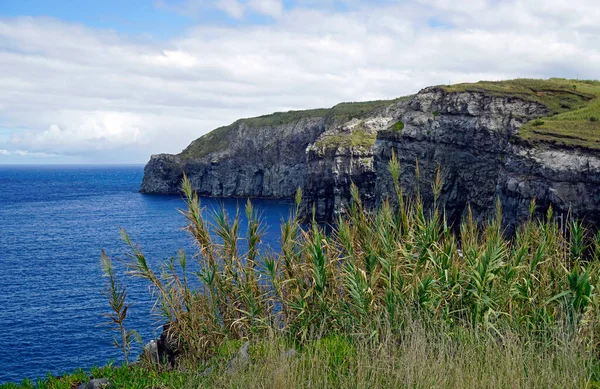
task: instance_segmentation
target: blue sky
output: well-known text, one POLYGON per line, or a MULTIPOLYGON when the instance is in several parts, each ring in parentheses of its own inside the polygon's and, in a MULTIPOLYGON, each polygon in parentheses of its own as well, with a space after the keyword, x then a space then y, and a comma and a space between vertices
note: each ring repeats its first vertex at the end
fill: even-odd
POLYGON ((0 163, 145 163, 153 153, 176 153, 200 135, 236 119, 278 111, 331 106, 339 102, 391 98, 413 93, 428 85, 521 77, 564 77, 597 78, 600 65, 600 14, 596 2, 589 0, 463 0, 129 0, 81 1, 1 0, 0 11, 0 163))
MULTIPOLYGON (((195 25, 220 25, 271 24, 275 19, 250 9, 246 12, 243 18, 234 17, 208 1, 164 0, 104 0, 100 1, 90 0, 3 0, 0 4, 0 12, 1 16, 16 17, 25 15, 38 17, 43 16, 56 18, 67 22, 80 23, 90 27, 105 29, 110 29, 127 34, 152 37, 158 39, 166 39, 174 37, 195 25)), ((353 8, 353 2, 335 1, 323 1, 320 7, 336 11, 348 10, 353 8)), ((302 5, 302 0, 298 3, 291 0, 281 1, 284 10, 289 10, 302 5)), ((372 4, 382 3, 380 0, 372 0, 372 4)), ((308 4, 319 4, 318 0, 308 4)))
POLYGON ((193 21, 191 17, 174 12, 166 12, 155 5, 153 1, 141 0, 106 0, 98 1, 64 0, 60 1, 38 0, 3 0, 0 4, 0 14, 6 17, 14 17, 26 15, 38 17, 42 16, 53 17, 67 22, 83 24, 90 27, 104 29, 111 29, 128 34, 150 35, 157 38, 168 38, 180 33, 186 28, 192 25, 193 21))

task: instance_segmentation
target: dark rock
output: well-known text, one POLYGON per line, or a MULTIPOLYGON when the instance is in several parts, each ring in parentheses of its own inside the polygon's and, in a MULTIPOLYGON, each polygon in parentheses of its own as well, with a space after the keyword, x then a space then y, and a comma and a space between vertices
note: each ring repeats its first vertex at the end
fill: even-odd
POLYGON ((144 346, 144 352, 143 354, 149 362, 156 365, 161 364, 167 364, 172 367, 176 367, 177 359, 181 353, 179 343, 176 336, 171 329, 171 324, 167 323, 163 327, 161 334, 158 340, 152 340, 144 346))
POLYGON ((247 340, 241 347, 237 354, 228 364, 226 370, 228 373, 232 373, 241 369, 244 369, 248 364, 250 359, 248 351, 250 343, 247 340))
POLYGON ((77 388, 78 389, 103 389, 110 388, 110 383, 107 379, 103 378, 99 378, 101 379, 91 379, 87 384, 85 383, 80 384, 77 388))
MULTIPOLYGON (((350 184, 356 184, 366 207, 374 207, 388 197, 393 203, 395 196, 388 170, 388 162, 393 152, 397 155, 402 167, 402 185, 405 193, 410 194, 417 185, 415 166, 418 158, 420 170, 419 186, 426 205, 431 205, 434 197, 430 186, 440 165, 444 181, 440 201, 450 222, 456 225, 470 206, 476 219, 482 220, 493 214, 496 198, 502 201, 506 225, 510 227, 527 216, 530 201, 535 197, 542 213, 551 203, 559 216, 571 210, 574 215, 596 224, 600 223, 600 154, 594 150, 510 142, 526 121, 549 114, 547 108, 537 102, 480 91, 450 93, 439 87, 430 87, 407 99, 391 102, 349 120, 337 121, 328 116, 305 117, 278 124, 255 125, 251 122, 239 121, 228 127, 223 139, 226 147, 195 158, 185 151, 179 155, 154 155, 146 167, 141 191, 147 193, 176 193, 185 171, 199 194, 206 196, 292 198, 299 186, 303 189, 303 214, 310 217, 313 206, 318 221, 333 221, 347 206, 350 200, 350 184), (377 136, 374 144, 335 143, 325 141, 342 137, 348 140, 357 129, 370 136, 377 136), (401 120, 403 128, 393 126, 401 120)), ((188 149, 196 149, 208 142, 203 136, 192 143, 188 149)))
POLYGON ((570 207, 574 214, 594 223, 600 222, 600 157, 592 151, 555 149, 512 144, 510 140, 523 123, 547 113, 545 107, 535 102, 471 92, 448 94, 437 88, 428 88, 418 94, 402 117, 405 127, 400 135, 389 130, 380 131, 375 147, 375 167, 377 179, 375 195, 378 202, 385 198, 395 199, 387 165, 393 150, 402 165, 401 181, 405 193, 413 192, 416 185, 415 162, 418 158, 420 173, 420 189, 426 203, 432 204, 433 196, 431 186, 439 164, 445 184, 439 199, 450 222, 456 225, 465 214, 469 205, 477 219, 482 220, 493 214, 496 200, 501 199, 505 224, 510 228, 527 217, 530 202, 535 197, 541 213, 551 204, 559 214, 568 212, 570 207), (437 108, 441 114, 434 118, 431 112, 437 108))
POLYGON ((211 366, 204 370, 200 375, 200 377, 204 377, 209 376, 214 372, 214 367, 211 366))

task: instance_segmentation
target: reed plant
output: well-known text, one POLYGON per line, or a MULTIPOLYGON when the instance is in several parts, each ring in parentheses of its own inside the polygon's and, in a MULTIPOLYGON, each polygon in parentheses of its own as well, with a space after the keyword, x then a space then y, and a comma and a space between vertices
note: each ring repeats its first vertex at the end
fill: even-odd
MULTIPOLYGON (((458 344, 472 344, 469 353, 478 347, 498 353, 510 352, 511 344, 532 351, 549 352, 565 346, 588 364, 578 379, 591 381, 596 374, 600 335, 599 259, 600 255, 600 234, 592 234, 581 221, 570 220, 565 229, 556 221, 550 207, 542 218, 538 216, 535 200, 531 203, 529 216, 510 237, 504 232, 501 203, 497 202, 495 217, 477 224, 469 208, 460 226, 453 228, 447 224, 439 198, 443 186, 441 168, 432 184, 434 202, 431 208, 425 207, 417 186, 414 198, 407 198, 400 183, 400 164, 393 155, 389 167, 396 192, 393 206, 385 199, 376 210, 365 210, 356 185, 351 188, 352 202, 333 226, 324 227, 315 222, 303 224, 298 215, 302 194, 297 192, 295 212, 281 224, 281 249, 276 253, 260 251, 264 229, 258 214, 249 201, 246 206, 247 235, 240 235, 241 214, 230 215, 224 210, 217 211, 209 222, 189 179, 184 178, 182 186, 187 208, 181 212, 188 221, 186 230, 196 245, 196 252, 190 256, 181 251, 158 271, 150 267, 142 250, 123 231, 123 238, 130 247, 128 274, 148 280, 156 296, 156 309, 163 315, 183 360, 195 364, 209 360, 226 341, 246 339, 254 340, 283 339, 301 348, 332 336, 342 336, 354 345, 370 344, 372 350, 396 348, 395 357, 402 361, 402 344, 418 328, 424 335, 422 340, 450 358, 458 344)), ((453 361, 437 360, 431 353, 426 355, 441 367, 453 361)), ((457 381, 463 373, 454 369, 457 381)), ((507 373, 516 366, 506 365, 507 373)))

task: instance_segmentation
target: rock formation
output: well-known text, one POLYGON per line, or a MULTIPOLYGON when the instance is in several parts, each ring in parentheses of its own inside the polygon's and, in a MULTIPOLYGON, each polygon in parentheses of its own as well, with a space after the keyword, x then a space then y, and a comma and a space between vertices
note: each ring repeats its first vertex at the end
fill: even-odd
POLYGON ((496 198, 501 200, 507 225, 511 225, 527 216, 530 202, 534 197, 543 212, 551 203, 559 215, 570 211, 592 223, 600 223, 600 143, 596 138, 600 128, 592 118, 572 128, 584 128, 582 135, 574 135, 562 128, 563 122, 544 122, 537 118, 551 120, 564 112, 586 112, 598 97, 592 93, 579 91, 570 81, 514 80, 509 82, 429 87, 412 96, 391 101, 341 104, 331 109, 280 113, 253 119, 243 119, 199 138, 179 155, 154 155, 146 167, 141 191, 145 193, 176 193, 184 171, 189 176, 200 195, 215 196, 292 198, 298 186, 304 191, 305 211, 309 215, 313 205, 318 220, 330 221, 346 207, 350 197, 350 184, 354 182, 367 206, 374 206, 386 198, 393 199, 391 180, 387 168, 390 157, 395 152, 402 166, 402 186, 408 194, 418 183, 426 203, 432 200, 431 184, 439 164, 444 182, 440 200, 450 221, 459 221, 469 205, 477 218, 484 218, 493 211, 496 198), (414 171, 418 160, 420 175, 418 182, 414 171))

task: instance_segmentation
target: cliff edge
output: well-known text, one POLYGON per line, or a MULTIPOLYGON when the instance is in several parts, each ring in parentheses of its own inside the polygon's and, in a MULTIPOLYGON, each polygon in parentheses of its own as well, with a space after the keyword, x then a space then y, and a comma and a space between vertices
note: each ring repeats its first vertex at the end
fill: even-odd
POLYGON ((350 184, 355 182, 366 205, 373 206, 388 198, 393 199, 387 164, 394 151, 402 165, 402 184, 407 193, 419 186, 426 202, 432 201, 431 184, 439 165, 444 179, 441 201, 451 222, 459 221, 470 205, 476 218, 484 218, 492 212, 497 197, 502 201, 506 223, 511 225, 527 216, 530 202, 534 197, 543 212, 551 204, 558 214, 570 212, 594 223, 600 223, 600 82, 558 79, 542 80, 519 79, 507 81, 428 87, 413 95, 389 101, 340 104, 330 109, 294 111, 241 120, 213 131, 196 140, 179 155, 155 154, 146 166, 141 193, 176 193, 184 171, 202 196, 292 198, 298 186, 303 189, 306 213, 314 207, 318 220, 331 221, 343 210, 350 199, 350 184), (418 162, 420 174, 418 179, 414 171, 418 162))

